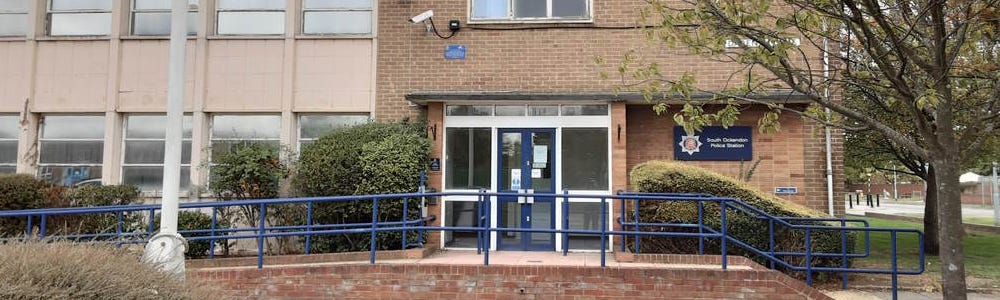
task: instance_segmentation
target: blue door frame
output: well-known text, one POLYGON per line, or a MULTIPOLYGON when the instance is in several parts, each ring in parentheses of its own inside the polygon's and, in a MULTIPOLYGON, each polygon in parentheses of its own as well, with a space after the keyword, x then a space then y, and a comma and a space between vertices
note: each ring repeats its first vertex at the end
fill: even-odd
MULTIPOLYGON (((500 193, 515 193, 519 191, 512 181, 520 181, 520 190, 533 190, 539 193, 555 193, 555 175, 557 171, 555 163, 555 128, 503 128, 497 130, 498 152, 497 185, 500 193), (520 151, 520 178, 509 178, 512 174, 504 174, 505 164, 509 163, 504 159, 504 134, 520 135, 520 149, 507 149, 511 151, 520 151), (534 157, 536 148, 534 137, 543 137, 548 136, 548 142, 544 166, 534 157), (536 186, 532 175, 533 171, 541 173, 542 180, 546 175, 550 179, 547 186, 536 186)), ((555 229, 555 197, 539 197, 535 196, 532 204, 518 197, 498 197, 498 227, 504 226, 504 220, 515 216, 508 216, 506 208, 516 208, 513 214, 517 214, 520 221, 510 225, 516 225, 522 228, 531 228, 535 225, 548 229, 555 229), (541 217, 545 214, 533 214, 533 211, 543 212, 548 211, 548 226, 544 226, 543 220, 537 220, 542 223, 535 222, 530 217, 541 217)), ((498 249, 503 250, 542 251, 555 251, 555 233, 505 233, 501 232, 497 241, 498 249)))

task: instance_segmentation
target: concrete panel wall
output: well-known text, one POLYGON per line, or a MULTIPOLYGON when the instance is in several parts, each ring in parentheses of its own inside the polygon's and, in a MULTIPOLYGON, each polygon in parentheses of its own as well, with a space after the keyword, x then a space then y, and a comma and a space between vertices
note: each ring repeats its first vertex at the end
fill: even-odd
POLYGON ((23 108, 24 103, 28 88, 27 89, 28 82, 27 78, 23 73, 27 65, 24 63, 29 60, 24 43, 8 42, 0 42, 0 112, 20 112, 23 108))
MULTIPOLYGON (((162 112, 166 110, 168 54, 169 40, 127 40, 122 43, 120 96, 119 101, 119 111, 126 112, 162 112)), ((193 108, 195 73, 195 58, 197 54, 194 40, 187 43, 185 73, 185 110, 190 112, 193 108)))
POLYGON ((294 81, 294 107, 296 111, 325 111, 364 112, 370 109, 374 83, 370 80, 373 69, 369 67, 372 60, 373 46, 370 40, 305 40, 297 42, 295 59, 296 69, 294 81))
POLYGON ((36 84, 33 112, 64 112, 68 113, 89 112, 104 112, 107 98, 106 90, 110 68, 109 57, 110 45, 109 41, 46 41, 38 43, 37 51, 36 84))

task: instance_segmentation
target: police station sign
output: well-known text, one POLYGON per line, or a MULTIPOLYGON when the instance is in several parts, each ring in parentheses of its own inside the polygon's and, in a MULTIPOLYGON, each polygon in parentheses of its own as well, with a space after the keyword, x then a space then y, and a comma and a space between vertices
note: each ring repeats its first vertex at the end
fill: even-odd
POLYGON ((752 128, 748 126, 730 126, 728 129, 720 126, 709 126, 698 132, 688 135, 681 126, 675 126, 673 143, 675 160, 686 160, 690 161, 703 160, 715 161, 752 160, 752 128))

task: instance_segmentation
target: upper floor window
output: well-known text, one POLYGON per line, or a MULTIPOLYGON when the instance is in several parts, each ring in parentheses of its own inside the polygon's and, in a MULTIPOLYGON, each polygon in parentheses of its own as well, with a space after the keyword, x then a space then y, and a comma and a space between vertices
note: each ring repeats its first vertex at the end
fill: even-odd
POLYGON ((371 29, 372 5, 371 0, 304 0, 303 5, 303 33, 308 34, 371 34, 371 29))
MULTIPOLYGON (((133 0, 131 33, 134 35, 147 36, 165 36, 170 34, 171 28, 171 0, 133 0)), ((187 31, 188 35, 192 35, 196 34, 198 29, 197 14, 197 0, 188 0, 189 6, 189 10, 187 14, 187 31)))
POLYGON ((471 21, 556 21, 589 21, 591 17, 591 0, 471 0, 471 21))
POLYGON ((275 35, 285 33, 285 0, 218 0, 217 5, 217 34, 224 35, 275 35))
POLYGON ((112 0, 50 0, 48 10, 48 34, 51 36, 103 36, 110 35, 112 22, 112 0))
POLYGON ((0 0, 0 36, 22 36, 26 35, 28 24, 28 3, 31 1, 23 0, 0 0))

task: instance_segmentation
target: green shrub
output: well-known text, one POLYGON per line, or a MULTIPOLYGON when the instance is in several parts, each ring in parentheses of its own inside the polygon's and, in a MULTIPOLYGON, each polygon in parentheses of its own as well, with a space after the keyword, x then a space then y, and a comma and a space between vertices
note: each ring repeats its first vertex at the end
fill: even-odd
MULTIPOLYGON (((85 186, 70 188, 59 186, 51 186, 46 189, 46 207, 52 208, 57 207, 91 207, 135 204, 140 203, 140 191, 138 187, 131 185, 108 185, 106 186, 85 186)), ((115 233, 118 229, 119 221, 117 214, 113 213, 95 213, 91 214, 59 215, 48 217, 46 230, 48 235, 115 233)), ((134 232, 143 228, 142 224, 144 212, 128 212, 122 214, 121 227, 122 232, 134 232)))
MULTIPOLYGON (((206 230, 211 229, 212 222, 211 215, 196 211, 183 210, 178 213, 178 231, 193 230, 206 230)), ((208 256, 211 249, 211 242, 208 240, 188 240, 185 255, 188 258, 200 258, 208 256)), ((230 222, 217 216, 216 225, 216 229, 224 229, 231 228, 230 222)), ((211 236, 211 233, 186 233, 182 235, 186 238, 206 236, 211 236)), ((215 241, 217 247, 222 247, 229 245, 227 239, 219 239, 215 241)), ((154 220, 154 228, 159 228, 161 216, 158 212, 154 220)), ((216 236, 226 235, 224 233, 216 233, 216 236)))
MULTIPOLYGON (((430 146, 425 134, 425 125, 421 123, 402 122, 398 123, 370 123, 336 130, 303 147, 293 185, 300 196, 358 195, 415 192, 419 183, 420 172, 424 170, 430 146)), ((317 203, 314 208, 314 224, 366 223, 371 221, 372 201, 354 201, 334 203, 317 203)), ((313 239, 313 252, 338 252, 368 250, 370 246, 370 235, 366 234, 319 236, 313 239)), ((384 199, 379 202, 379 220, 384 221, 401 221, 403 199, 384 199)), ((377 234, 377 248, 383 250, 401 248, 401 232, 384 232, 377 234)), ((409 203, 408 220, 419 218, 418 202, 414 199, 406 199, 409 203)), ((411 233, 407 238, 414 242, 417 238, 417 234, 411 233)))
MULTIPOLYGON (((48 184, 29 175, 19 174, 6 174, 0 176, 0 210, 13 210, 34 209, 43 207, 45 199, 45 190, 48 186, 48 184)), ((26 228, 26 218, 2 218, 0 221, 0 236, 11 236, 23 234, 26 228)))
MULTIPOLYGON (((630 173, 631 184, 636 191, 664 193, 705 193, 720 197, 730 197, 739 199, 774 216, 785 217, 830 217, 825 214, 797 204, 761 192, 748 184, 705 169, 681 163, 662 161, 651 161, 636 166, 630 173)), ((727 211, 727 233, 737 239, 764 251, 769 250, 768 231, 768 222, 738 211, 730 207, 727 211)), ((697 223, 697 205, 692 202, 664 202, 644 201, 640 207, 640 217, 643 222, 697 223)), ((696 238, 642 238, 642 253, 697 253, 698 245, 696 238)), ((805 248, 805 234, 803 230, 791 230, 776 224, 776 251, 791 251, 802 252, 805 248)), ((837 231, 825 231, 815 230, 811 233, 813 252, 839 253, 841 248, 841 233, 837 231)), ((714 228, 721 228, 719 204, 705 203, 703 223, 714 228)), ((728 249, 730 254, 747 256, 761 263, 766 263, 764 259, 730 243, 728 249)), ((833 258, 813 259, 812 265, 841 266, 841 260, 833 258)), ((719 253, 721 248, 716 239, 707 239, 706 248, 709 253, 719 253)), ((802 265, 804 258, 784 257, 789 263, 802 265)), ((854 235, 849 233, 847 249, 853 249, 854 235)), ((824 222, 814 222, 810 225, 831 225, 824 222)), ((667 230, 662 228, 648 228, 647 230, 667 230)))
POLYGON ((210 289, 206 286, 183 282, 169 274, 159 271, 139 260, 139 253, 128 252, 127 248, 116 249, 114 246, 65 243, 33 242, 24 243, 14 242, 0 246, 0 277, 0 299, 193 299, 219 299, 220 293, 210 289))

